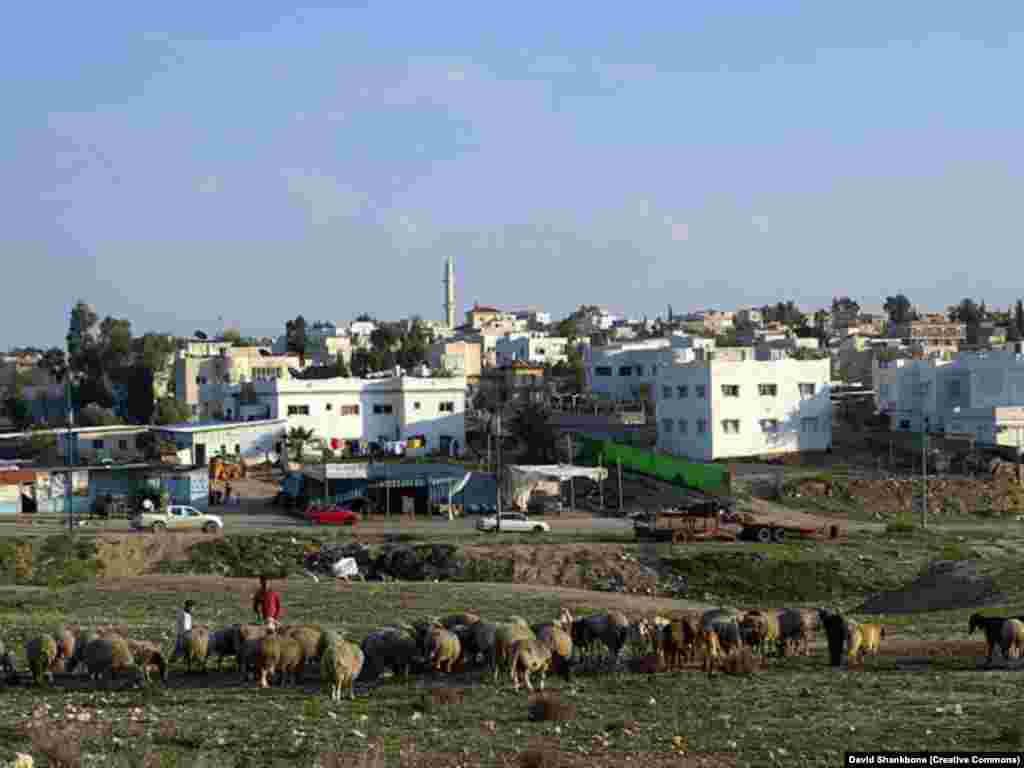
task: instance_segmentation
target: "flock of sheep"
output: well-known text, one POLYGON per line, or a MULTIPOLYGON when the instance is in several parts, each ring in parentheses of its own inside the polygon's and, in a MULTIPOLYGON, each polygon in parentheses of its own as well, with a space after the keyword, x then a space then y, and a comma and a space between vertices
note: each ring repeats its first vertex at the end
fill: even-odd
MULTIPOLYGON (((185 635, 184 658, 187 668, 204 670, 215 656, 220 670, 226 657, 234 660, 243 682, 254 678, 260 687, 300 683, 309 663, 317 664, 321 679, 334 701, 339 701, 345 688, 353 699, 355 682, 373 682, 386 670, 405 679, 414 671, 457 672, 476 665, 487 669, 496 684, 504 671, 517 691, 522 683, 532 692, 531 675, 538 675, 542 691, 549 671, 570 680, 574 668, 590 660, 596 647, 603 645, 614 662, 630 642, 651 652, 659 668, 676 669, 701 658, 703 671, 728 668, 729 659, 737 653, 810 655, 810 641, 820 628, 826 632, 831 665, 862 664, 866 654, 877 654, 886 632, 881 625, 857 622, 826 610, 786 609, 772 611, 720 609, 630 621, 618 610, 576 618, 564 608, 557 619, 532 625, 517 617, 498 623, 485 621, 475 614, 466 613, 376 629, 358 645, 316 625, 285 626, 275 629, 254 625, 235 625, 217 630, 197 626, 185 635)), ((159 645, 126 637, 116 630, 101 628, 91 631, 65 628, 30 639, 25 648, 33 683, 52 682, 54 670, 72 674, 83 666, 92 680, 131 675, 139 682, 148 682, 154 673, 167 680, 168 660, 159 645)), ((971 615, 968 632, 982 629, 986 636, 989 664, 997 647, 1008 660, 1024 651, 1024 617, 1004 618, 971 615)), ((0 667, 10 678, 15 672, 13 656, 0 644, 0 667)))

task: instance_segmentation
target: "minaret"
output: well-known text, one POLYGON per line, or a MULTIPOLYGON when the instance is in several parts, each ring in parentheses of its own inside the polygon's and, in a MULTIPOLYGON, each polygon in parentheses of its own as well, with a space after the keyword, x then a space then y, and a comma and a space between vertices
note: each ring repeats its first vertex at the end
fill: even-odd
POLYGON ((445 290, 445 300, 444 305, 445 317, 445 321, 449 329, 453 329, 456 324, 456 306, 454 272, 454 256, 449 256, 447 260, 445 275, 443 282, 445 290))

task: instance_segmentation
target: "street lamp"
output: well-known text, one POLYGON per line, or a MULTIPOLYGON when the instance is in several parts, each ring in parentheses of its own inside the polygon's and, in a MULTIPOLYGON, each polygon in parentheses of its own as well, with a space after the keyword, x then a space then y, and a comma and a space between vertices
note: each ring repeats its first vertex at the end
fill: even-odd
POLYGON ((309 441, 311 445, 320 447, 322 456, 323 486, 323 504, 326 506, 328 502, 328 489, 327 466, 327 456, 328 444, 325 438, 313 438, 309 441))

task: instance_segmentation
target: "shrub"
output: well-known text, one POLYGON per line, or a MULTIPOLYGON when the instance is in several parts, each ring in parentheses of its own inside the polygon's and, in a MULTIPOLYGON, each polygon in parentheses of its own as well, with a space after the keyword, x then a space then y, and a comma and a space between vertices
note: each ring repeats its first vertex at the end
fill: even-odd
POLYGON ((886 526, 886 533, 893 535, 904 535, 913 533, 916 529, 915 525, 908 515, 899 515, 896 520, 889 522, 886 526))

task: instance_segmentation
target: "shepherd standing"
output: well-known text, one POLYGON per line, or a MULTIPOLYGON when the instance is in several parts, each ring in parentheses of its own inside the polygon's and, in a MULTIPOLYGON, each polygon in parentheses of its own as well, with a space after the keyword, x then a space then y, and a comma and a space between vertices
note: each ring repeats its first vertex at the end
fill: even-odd
POLYGON ((185 638, 187 633, 191 631, 192 627, 192 611, 194 607, 194 601, 190 600, 186 600, 182 609, 179 613, 176 624, 176 646, 172 657, 172 661, 177 659, 185 655, 185 638))
POLYGON ((277 629, 281 612, 281 606, 280 595, 268 587, 267 576, 260 576, 260 587, 253 600, 253 609, 257 616, 258 621, 262 622, 270 629, 277 629))

